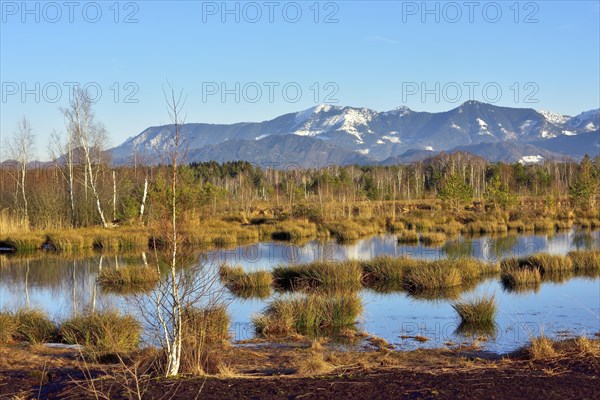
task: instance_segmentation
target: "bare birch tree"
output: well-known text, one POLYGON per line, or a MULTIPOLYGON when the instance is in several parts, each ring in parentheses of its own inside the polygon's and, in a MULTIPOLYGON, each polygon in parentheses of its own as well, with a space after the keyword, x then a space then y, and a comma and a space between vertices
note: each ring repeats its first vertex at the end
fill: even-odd
POLYGON ((35 136, 29 122, 25 116, 18 123, 17 127, 11 140, 8 144, 8 156, 15 161, 17 165, 18 175, 15 179, 17 183, 17 190, 20 194, 23 212, 23 219, 25 224, 29 224, 28 203, 26 192, 26 176, 29 162, 31 161, 34 147, 35 136))
POLYGON ((60 170, 67 184, 67 191, 69 198, 70 211, 71 227, 74 228, 76 224, 76 218, 74 194, 74 157, 73 153, 76 146, 76 139, 70 125, 67 123, 67 132, 65 138, 61 138, 60 134, 55 131, 52 131, 50 145, 50 156, 53 161, 60 170))
POLYGON ((99 168, 102 162, 102 155, 106 138, 105 128, 94 120, 95 116, 92 107, 92 102, 86 91, 79 87, 74 89, 72 100, 68 108, 62 109, 63 114, 67 120, 68 128, 74 133, 84 158, 85 178, 92 190, 94 197, 98 213, 103 227, 108 228, 108 225, 101 204, 98 187, 98 176, 99 168))

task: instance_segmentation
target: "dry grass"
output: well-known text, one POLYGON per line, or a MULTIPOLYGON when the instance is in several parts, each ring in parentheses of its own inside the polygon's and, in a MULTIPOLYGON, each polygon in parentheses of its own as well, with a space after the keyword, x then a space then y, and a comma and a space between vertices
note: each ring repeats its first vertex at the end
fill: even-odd
POLYGON ((220 281, 234 292, 242 292, 259 291, 264 288, 270 288, 273 284, 273 277, 271 273, 267 271, 257 271, 247 272, 240 266, 230 266, 226 264, 222 264, 219 269, 220 281))
POLYGON ((184 309, 182 315, 183 319, 182 330, 183 341, 182 348, 186 350, 182 352, 182 372, 196 375, 213 374, 219 373, 219 368, 224 368, 220 355, 211 349, 225 343, 229 338, 229 332, 230 318, 224 305, 216 305, 205 309, 188 307, 184 309))
POLYGON ((436 291, 458 286, 462 284, 463 280, 459 269, 454 266, 444 262, 436 261, 431 262, 421 262, 414 265, 407 266, 404 271, 403 282, 405 289, 414 292, 436 291))
POLYGON ((112 354, 121 354, 130 352, 137 349, 139 343, 142 330, 141 324, 132 316, 128 315, 123 315, 116 311, 108 310, 73 317, 63 322, 60 327, 60 333, 64 341, 71 344, 78 344, 84 346, 86 354, 92 355, 97 358, 112 354))
POLYGON ((445 243, 447 239, 445 234, 444 233, 436 232, 426 232, 422 233, 419 240, 422 243, 426 246, 432 246, 439 245, 445 243))
POLYGON ((580 336, 574 340, 575 346, 581 355, 586 356, 596 357, 600 357, 600 343, 597 341, 593 341, 583 336, 580 336))
POLYGON ((97 278, 100 285, 105 291, 112 291, 120 293, 126 292, 144 291, 148 291, 154 288, 158 282, 160 277, 157 269, 143 265, 129 265, 118 269, 112 268, 102 269, 97 278))
POLYGON ((497 308, 494 295, 488 295, 490 296, 483 295, 481 297, 454 303, 452 306, 460 317, 463 324, 476 325, 493 325, 497 308))
POLYGON ((329 288, 350 290, 360 288, 362 279, 362 271, 358 262, 352 261, 341 262, 321 261, 312 262, 312 263, 297 265, 279 266, 273 269, 272 273, 276 285, 281 288, 287 290, 293 290, 307 288, 325 287, 329 288))
POLYGON ((528 351, 531 358, 535 360, 542 360, 555 357, 558 354, 554 348, 554 344, 552 340, 544 336, 540 336, 540 337, 532 339, 528 351))
POLYGON ((401 230, 397 236, 397 239, 398 243, 405 244, 411 244, 418 243, 419 239, 419 236, 417 232, 412 230, 408 230, 404 229, 405 230, 401 230))
POLYGON ((13 318, 16 320, 17 328, 13 338, 16 341, 28 342, 33 344, 44 343, 54 341, 57 339, 57 327, 49 318, 46 312, 38 309, 20 309, 13 314, 13 318))
POLYGON ((311 351, 307 357, 303 355, 297 358, 296 362, 297 372, 298 374, 306 376, 310 376, 326 374, 334 370, 335 367, 329 363, 325 361, 324 354, 320 352, 311 351))
POLYGON ((514 267, 510 268, 503 268, 501 272, 501 280, 504 287, 510 290, 516 290, 530 288, 534 288, 540 285, 542 278, 538 269, 534 268, 527 268, 514 267))
POLYGON ((13 341, 16 335, 17 331, 19 325, 17 320, 14 315, 8 312, 0 312, 0 343, 9 343, 13 341))
POLYGON ((256 332, 267 337, 284 337, 296 334, 312 336, 334 335, 346 328, 354 328, 356 319, 363 309, 362 302, 355 294, 344 293, 334 294, 293 295, 276 299, 267 306, 263 313, 252 317, 256 332))
POLYGON ((573 268, 576 272, 588 270, 600 270, 600 250, 585 250, 581 251, 573 251, 569 252, 567 256, 571 260, 573 268))

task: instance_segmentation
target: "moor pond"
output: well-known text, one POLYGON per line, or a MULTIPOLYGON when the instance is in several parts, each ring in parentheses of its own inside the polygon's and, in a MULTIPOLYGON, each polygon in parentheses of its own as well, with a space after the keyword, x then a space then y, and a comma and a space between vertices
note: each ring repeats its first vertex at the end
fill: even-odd
MULTIPOLYGON (((362 331, 384 338, 399 349, 428 348, 450 346, 472 342, 474 333, 460 331, 458 318, 452 307, 453 301, 484 293, 494 294, 498 305, 495 330, 476 334, 483 349, 499 353, 509 352, 526 344, 531 337, 542 334, 554 338, 563 338, 581 335, 592 337, 600 331, 600 276, 573 276, 566 279, 544 282, 537 288, 522 292, 507 291, 502 285, 498 276, 482 281, 450 298, 417 298, 404 291, 363 289, 359 292, 365 308, 357 323, 362 331)), ((280 242, 266 242, 197 254, 197 259, 211 268, 226 262, 243 266, 247 270, 268 270, 278 265, 324 260, 366 259, 381 255, 402 256, 430 259, 469 256, 494 262, 509 256, 524 256, 538 252, 565 254, 570 250, 600 249, 600 231, 571 229, 547 234, 511 235, 471 237, 459 236, 438 247, 398 244, 395 235, 380 235, 345 244, 315 240, 300 244, 280 242)), ((29 256, 0 256, 0 310, 28 305, 44 309, 57 320, 87 309, 93 301, 95 307, 125 309, 133 306, 126 296, 104 292, 95 284, 99 268, 112 268, 132 262, 142 262, 142 254, 108 255, 95 254, 85 258, 69 255, 37 253, 29 256)), ((223 288, 231 320, 232 341, 251 339, 255 336, 250 319, 280 294, 273 290, 264 298, 240 299, 223 288)))

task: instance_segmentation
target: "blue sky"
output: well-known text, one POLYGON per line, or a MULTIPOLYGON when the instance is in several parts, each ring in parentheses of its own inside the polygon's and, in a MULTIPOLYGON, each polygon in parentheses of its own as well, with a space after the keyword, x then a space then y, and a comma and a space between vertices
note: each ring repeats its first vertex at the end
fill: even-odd
POLYGON ((108 128, 110 145, 115 145, 151 126, 169 122, 161 89, 167 80, 186 93, 186 122, 226 123, 264 120, 324 103, 367 107, 382 111, 405 105, 415 110, 440 111, 451 109, 472 98, 504 106, 546 109, 571 115, 600 106, 600 1, 479 2, 363 1, 233 2, 205 2, 201 1, 75 2, 71 7, 62 2, 28 2, 25 10, 21 1, 1 1, 0 70, 2 89, 0 124, 1 141, 11 136, 20 117, 27 115, 37 136, 37 157, 45 158, 50 131, 65 129, 59 108, 67 105, 70 84, 86 85, 94 92, 101 90, 95 109, 98 118, 108 128))

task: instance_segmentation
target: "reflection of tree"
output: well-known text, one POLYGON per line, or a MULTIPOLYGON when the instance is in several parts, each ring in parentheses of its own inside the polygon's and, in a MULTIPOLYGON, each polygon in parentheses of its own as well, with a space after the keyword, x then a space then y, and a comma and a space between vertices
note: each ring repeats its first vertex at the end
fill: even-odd
POLYGON ((474 251, 473 240, 469 239, 463 239, 461 240, 451 241, 446 243, 441 249, 447 256, 449 258, 456 259, 460 258, 471 257, 474 255, 474 251))
POLYGON ((500 259, 505 255, 510 255, 517 246, 518 242, 518 237, 513 235, 507 236, 499 236, 494 238, 489 241, 490 250, 490 254, 495 256, 496 259, 500 259))
POLYGON ((593 245, 593 238, 590 231, 576 231, 573 237, 572 246, 575 250, 586 249, 591 249, 593 245))

